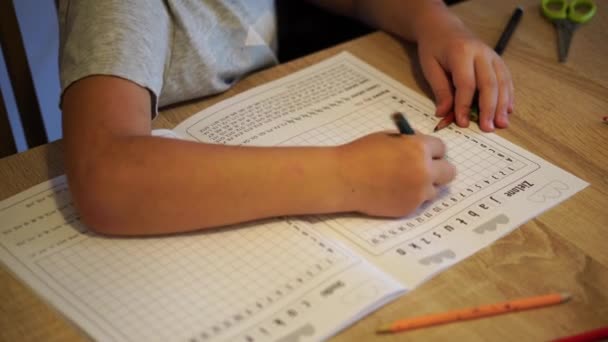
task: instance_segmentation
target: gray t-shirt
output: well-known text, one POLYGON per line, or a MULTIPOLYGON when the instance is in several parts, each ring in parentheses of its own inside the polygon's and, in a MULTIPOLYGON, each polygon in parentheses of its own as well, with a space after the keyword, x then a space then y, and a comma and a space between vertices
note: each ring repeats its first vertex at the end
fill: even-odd
POLYGON ((61 33, 60 64, 62 92, 74 82, 90 75, 111 75, 127 79, 149 89, 152 95, 153 113, 159 107, 224 91, 247 73, 277 63, 276 50, 276 21, 274 0, 62 0, 59 7, 59 18, 61 33))

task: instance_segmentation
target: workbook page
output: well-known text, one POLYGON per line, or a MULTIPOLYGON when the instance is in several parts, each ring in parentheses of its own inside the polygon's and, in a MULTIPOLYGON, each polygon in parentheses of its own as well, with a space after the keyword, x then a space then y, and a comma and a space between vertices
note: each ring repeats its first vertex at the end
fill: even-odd
POLYGON ((405 289, 397 282, 350 251, 339 242, 329 239, 306 222, 289 219, 268 220, 221 229, 158 237, 134 238, 97 236, 82 224, 78 213, 74 208, 65 177, 61 176, 27 190, 0 203, 0 260, 21 279, 95 340, 104 341, 316 341, 329 337, 402 293, 405 289))
POLYGON ((291 75, 251 90, 211 107, 184 121, 173 131, 184 138, 203 142, 236 145, 283 146, 326 146, 343 144, 370 133, 383 130, 397 131, 390 114, 402 112, 416 131, 440 137, 447 145, 447 159, 456 165, 458 172, 456 180, 443 189, 439 197, 408 216, 397 219, 372 218, 357 214, 324 215, 308 218, 315 228, 342 241, 399 280, 408 288, 413 288, 433 275, 474 253, 525 222, 583 189, 588 184, 493 133, 481 133, 475 124, 465 129, 451 126, 433 134, 433 129, 437 123, 432 102, 395 81, 348 53, 343 53, 291 75))

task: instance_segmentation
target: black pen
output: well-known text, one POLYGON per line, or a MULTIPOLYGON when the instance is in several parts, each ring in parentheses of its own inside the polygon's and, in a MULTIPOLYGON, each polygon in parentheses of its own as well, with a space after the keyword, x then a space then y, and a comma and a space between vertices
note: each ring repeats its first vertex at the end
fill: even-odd
POLYGON ((396 112, 392 117, 399 130, 400 134, 409 135, 414 135, 415 133, 414 131, 407 120, 402 113, 396 112))
MULTIPOLYGON (((523 7, 518 6, 514 11, 507 25, 501 35, 494 49, 497 55, 502 55, 523 14, 523 7)), ((473 121, 478 122, 479 118, 479 107, 478 103, 479 99, 479 93, 476 89, 471 106, 470 119, 473 121)))
POLYGON ((523 8, 519 5, 514 11, 505 29, 501 35, 494 49, 498 55, 502 55, 503 52, 507 45, 507 44, 515 30, 523 14, 523 8))

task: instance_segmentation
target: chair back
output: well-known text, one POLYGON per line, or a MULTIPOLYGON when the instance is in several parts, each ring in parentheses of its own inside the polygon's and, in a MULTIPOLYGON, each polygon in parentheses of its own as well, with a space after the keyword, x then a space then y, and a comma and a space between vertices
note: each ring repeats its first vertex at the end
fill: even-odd
MULTIPOLYGON (((0 43, 16 105, 28 148, 38 146, 48 142, 46 131, 34 85, 25 49, 21 32, 15 10, 13 0, 0 0, 0 43)), ((14 137, 15 134, 11 131, 5 99, 0 95, 0 157, 16 152, 14 137)))

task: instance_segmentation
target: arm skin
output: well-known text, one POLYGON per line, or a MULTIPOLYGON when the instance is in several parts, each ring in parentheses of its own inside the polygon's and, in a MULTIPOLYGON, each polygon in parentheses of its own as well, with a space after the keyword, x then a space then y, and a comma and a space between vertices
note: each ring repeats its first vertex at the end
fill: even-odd
POLYGON ((309 0, 320 6, 341 14, 357 18, 373 26, 395 34, 406 40, 417 42, 419 57, 423 72, 433 91, 436 103, 436 116, 444 116, 451 111, 455 111, 456 123, 465 128, 469 123, 468 115, 475 90, 479 88, 480 128, 488 133, 496 128, 504 128, 508 127, 508 116, 513 111, 514 93, 511 75, 503 60, 489 47, 472 35, 458 18, 451 14, 442 0, 309 0))
POLYGON ((455 168, 443 159, 445 147, 439 139, 419 134, 412 136, 376 133, 339 147, 234 147, 188 142, 150 136, 151 125, 150 96, 147 90, 127 80, 109 76, 90 76, 76 82, 67 89, 63 98, 63 126, 66 172, 74 201, 84 223, 92 230, 103 234, 120 235, 144 235, 182 232, 283 215, 356 211, 380 216, 401 216, 414 210, 423 202, 436 196, 438 187, 452 180, 455 175, 455 168))

